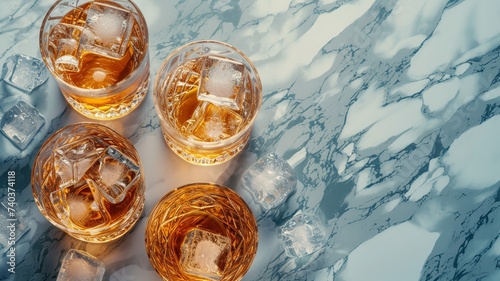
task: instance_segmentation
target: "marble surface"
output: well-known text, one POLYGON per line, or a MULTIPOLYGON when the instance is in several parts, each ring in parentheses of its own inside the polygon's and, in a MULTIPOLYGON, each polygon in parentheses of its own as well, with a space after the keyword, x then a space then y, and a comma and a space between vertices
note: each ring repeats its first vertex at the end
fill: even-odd
MULTIPOLYGON (((30 176, 33 159, 44 140, 63 125, 88 120, 67 106, 52 78, 29 94, 0 81, 0 112, 4 112, 20 99, 39 109, 47 121, 32 141, 22 152, 0 134, 0 196, 6 201, 8 171, 15 171, 16 213, 30 229, 16 243, 16 274, 9 274, 6 253, 1 256, 0 280, 55 280, 62 255, 70 248, 83 249, 101 259, 106 265, 105 280, 161 280, 148 261, 144 247, 145 223, 154 205, 165 193, 181 185, 196 181, 210 181, 235 186, 245 169, 266 153, 274 152, 289 162, 298 177, 298 190, 280 208, 260 213, 254 203, 260 236, 257 256, 245 280, 500 280, 500 17, 500 0, 308 0, 180 1, 136 0, 149 24, 152 82, 161 62, 174 48, 198 39, 214 39, 227 42, 239 48, 253 60, 263 80, 264 100, 249 144, 239 156, 228 163, 211 167, 192 166, 173 154, 164 143, 153 104, 151 87, 145 100, 136 111, 122 119, 104 123, 131 139, 142 159, 147 184, 145 212, 135 228, 121 240, 106 244, 89 244, 75 240, 52 226, 40 213, 31 194, 30 176), (325 226, 328 242, 322 249, 309 256, 295 259, 286 257, 276 229, 299 210, 316 215, 325 226)), ((39 58, 38 35, 41 21, 53 0, 5 0, 0 11, 0 65, 15 52, 39 58)))

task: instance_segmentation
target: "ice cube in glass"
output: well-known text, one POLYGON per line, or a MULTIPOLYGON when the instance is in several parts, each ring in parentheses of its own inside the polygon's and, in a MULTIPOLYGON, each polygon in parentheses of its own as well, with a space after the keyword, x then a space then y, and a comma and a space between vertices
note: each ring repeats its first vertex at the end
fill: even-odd
POLYGON ((134 183, 139 178, 140 172, 140 168, 135 162, 120 151, 117 147, 109 146, 102 155, 99 160, 94 163, 89 169, 85 176, 90 184, 97 190, 112 204, 117 204, 123 201, 127 192, 134 183))
POLYGON ((296 191, 297 179, 292 167, 282 158, 275 153, 269 153, 258 159, 256 163, 251 166, 244 174, 241 181, 242 187, 246 189, 252 196, 256 202, 260 204, 264 209, 268 210, 278 206, 285 202, 289 195, 296 191))
POLYGON ((87 16, 80 42, 84 50, 113 58, 120 58, 125 55, 129 43, 134 21, 133 14, 129 11, 110 4, 99 2, 93 2, 87 11, 87 16))
POLYGON ((185 272, 197 276, 211 280, 220 280, 225 269, 226 264, 228 260, 231 243, 230 238, 217 234, 200 229, 194 229, 187 234, 181 247, 181 258, 180 260, 181 266, 185 272))
POLYGON ((198 93, 198 99, 201 101, 207 101, 221 107, 229 108, 235 110, 240 110, 244 97, 244 82, 246 69, 244 64, 231 59, 214 56, 209 56, 204 58, 201 73, 200 87, 198 93))
POLYGON ((200 140, 208 142, 216 141, 228 138, 236 134, 243 123, 242 117, 237 113, 230 109, 217 106, 207 102, 202 102, 195 110, 191 119, 187 120, 184 125, 186 132, 192 134, 200 140))
POLYGON ((55 50, 55 54, 54 63, 58 71, 65 72, 78 72, 80 68, 78 58, 80 50, 80 40, 83 29, 83 27, 79 26, 62 23, 57 23, 52 29, 49 39, 55 50))
POLYGON ((82 179, 85 173, 98 158, 103 149, 101 148, 97 148, 95 143, 96 139, 92 137, 85 137, 61 146, 54 151, 54 171, 59 178, 59 183, 60 189, 76 183, 82 179))
POLYGON ((326 242, 326 236, 325 231, 322 225, 316 217, 299 211, 280 228, 280 236, 282 239, 286 255, 292 257, 302 257, 310 254, 322 248, 326 242))
POLYGON ((0 131, 15 145, 20 149, 24 149, 28 145, 45 122, 44 118, 37 109, 29 105, 23 101, 19 101, 18 103, 4 113, 0 122, 0 131))
POLYGON ((2 75, 2 79, 7 83, 26 92, 31 92, 35 88, 43 84, 48 79, 49 73, 42 61, 36 58, 21 54, 15 54, 7 58, 3 66, 2 75))
POLYGON ((88 253, 83 251, 79 250, 70 249, 65 255, 63 260, 57 277, 57 281, 98 281, 102 280, 105 270, 104 264, 96 258, 88 253))
POLYGON ((74 185, 73 185, 53 191, 50 195, 50 200, 60 219, 65 223, 78 229, 95 228, 104 225, 110 221, 110 218, 103 205, 103 203, 97 191, 84 179, 74 185))

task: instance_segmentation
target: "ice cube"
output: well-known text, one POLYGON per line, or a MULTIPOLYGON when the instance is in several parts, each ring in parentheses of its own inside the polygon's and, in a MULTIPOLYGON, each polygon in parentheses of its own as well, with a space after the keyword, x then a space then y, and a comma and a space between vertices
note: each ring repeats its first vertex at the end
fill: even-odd
POLYGON ((211 280, 220 280, 223 275, 229 257, 231 244, 230 238, 203 230, 199 229, 193 229, 186 236, 181 247, 181 257, 180 261, 182 269, 187 273, 190 274, 211 280))
POLYGON ((237 113, 230 109, 216 106, 216 105, 206 102, 202 102, 195 110, 191 119, 187 120, 183 126, 184 133, 191 134, 200 140, 210 142, 229 138, 238 132, 243 123, 242 117, 237 113))
POLYGON ((291 166, 283 159, 275 153, 269 153, 262 157, 243 174, 241 182, 243 188, 244 188, 251 194, 255 201, 261 205, 264 209, 268 210, 278 206, 285 202, 288 196, 296 191, 297 178, 291 166))
POLYGON ((100 154, 103 150, 103 148, 96 147, 96 139, 92 137, 86 137, 64 145, 54 150, 54 170, 60 179, 59 183, 59 187, 62 188, 75 184, 80 181, 86 172, 94 162, 98 160, 100 154))
POLYGON ((83 29, 83 27, 69 24, 59 23, 52 28, 49 40, 52 47, 55 51, 55 56, 54 60, 55 66, 58 71, 67 72, 79 72, 79 59, 78 61, 80 43, 79 43, 83 29))
POLYGON ((87 11, 87 16, 80 42, 83 50, 113 58, 120 58, 125 55, 130 38, 134 21, 134 17, 132 13, 126 10, 113 5, 100 2, 93 2, 87 11))
POLYGON ((64 257, 57 277, 57 281, 98 281, 102 280, 105 270, 104 264, 93 256, 86 252, 79 250, 70 249, 64 257))
POLYGON ((61 39, 59 42, 57 58, 55 61, 56 68, 60 71, 75 72, 79 72, 79 63, 77 57, 79 43, 74 39, 61 39))
POLYGON ((49 74, 45 66, 42 61, 36 58, 20 54, 14 54, 5 61, 2 72, 2 79, 7 83, 24 91, 29 92, 44 83, 49 78, 49 74))
POLYGON ((246 71, 245 66, 241 63, 234 60, 215 56, 209 56, 204 59, 201 74, 200 86, 198 93, 198 99, 202 101, 207 101, 219 106, 229 108, 235 110, 241 110, 241 106, 243 102, 244 90, 244 82, 246 71))
POLYGON ((83 179, 75 185, 55 190, 50 195, 50 200, 56 212, 63 223, 71 227, 86 229, 102 226, 110 221, 109 215, 102 204, 102 201, 99 195, 85 179, 83 179))
POLYGON ((302 257, 310 254, 322 248, 326 242, 325 230, 317 218, 299 211, 280 228, 280 233, 285 249, 286 254, 291 257, 302 257))
POLYGON ((110 203, 117 204, 123 201, 127 192, 133 185, 140 176, 140 168, 135 162, 114 146, 111 146, 106 148, 100 159, 91 166, 85 176, 91 185, 101 193, 110 203))
POLYGON ((0 124, 0 131, 14 144, 20 149, 24 149, 28 145, 45 122, 44 118, 37 109, 29 105, 23 101, 20 101, 7 111, 2 117, 0 124))

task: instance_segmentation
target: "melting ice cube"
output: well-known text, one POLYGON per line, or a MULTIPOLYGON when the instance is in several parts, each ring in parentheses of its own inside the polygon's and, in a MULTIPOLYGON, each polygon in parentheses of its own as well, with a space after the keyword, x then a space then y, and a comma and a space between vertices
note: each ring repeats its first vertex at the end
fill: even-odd
POLYGON ((41 127, 42 127, 45 122, 44 118, 37 109, 29 105, 23 101, 20 101, 7 111, 3 116, 0 122, 0 131, 14 144, 19 148, 24 149, 31 141, 41 127))
POLYGON ((85 137, 57 148, 54 152, 54 167, 55 173, 60 177, 59 187, 62 188, 75 184, 82 179, 85 173, 98 158, 103 149, 96 147, 96 140, 92 137, 85 137))
POLYGON ((3 66, 2 77, 5 82, 24 91, 31 92, 35 88, 44 83, 49 78, 49 74, 45 66, 41 60, 28 56, 20 54, 14 54, 7 59, 3 66))
POLYGON ((204 61, 201 73, 201 79, 198 94, 198 100, 207 101, 219 106, 229 108, 235 110, 240 110, 243 101, 244 89, 244 82, 246 70, 243 64, 233 60, 214 56, 209 56, 204 59, 204 61))
POLYGON ((186 133, 190 133, 201 140, 209 142, 216 141, 228 138, 237 133, 243 122, 242 116, 230 109, 213 105, 213 104, 206 102, 202 102, 195 110, 191 119, 187 120, 183 126, 186 133))
POLYGON ((93 256, 83 251, 71 249, 65 255, 63 260, 57 277, 57 281, 98 281, 102 280, 105 270, 104 264, 93 256))
POLYGON ((187 273, 190 274, 211 280, 220 280, 223 275, 229 256, 231 244, 230 238, 221 235, 198 229, 194 229, 187 234, 181 247, 181 257, 180 261, 182 269, 187 273))
POLYGON ((56 68, 60 71, 75 72, 79 71, 79 62, 78 60, 80 43, 79 43, 83 29, 83 27, 63 23, 59 23, 52 28, 50 36, 49 41, 55 51, 55 56, 54 61, 56 68))
POLYGON ((55 61, 56 66, 59 71, 78 72, 79 70, 79 63, 77 57, 78 48, 79 44, 76 40, 72 39, 61 39, 59 42, 57 58, 55 61))
POLYGON ((97 227, 104 225, 110 221, 109 215, 102 204, 99 194, 83 179, 75 185, 73 185, 53 191, 50 195, 51 202, 59 217, 65 224, 73 226, 77 228, 85 228, 85 229, 97 227))
POLYGON ((127 192, 133 185, 140 176, 140 169, 137 164, 114 146, 109 146, 102 155, 99 160, 94 163, 89 169, 85 176, 91 185, 96 189, 110 202, 114 204, 117 204, 123 201, 127 192))
POLYGON ((280 235, 283 241, 286 254, 291 257, 302 257, 310 254, 322 248, 326 241, 325 231, 323 227, 316 217, 303 213, 299 211, 288 221, 280 228, 280 235))
POLYGON ((266 210, 276 207, 285 202, 288 196, 296 190, 296 186, 297 180, 294 172, 291 166, 283 159, 274 153, 269 153, 261 158, 244 173, 241 182, 242 186, 251 194, 255 201, 261 205, 266 210))
POLYGON ((132 13, 124 9, 112 5, 99 2, 93 2, 87 11, 87 17, 86 21, 80 42, 84 50, 94 53, 99 54, 113 58, 122 58, 126 52, 131 35, 134 18, 132 13))

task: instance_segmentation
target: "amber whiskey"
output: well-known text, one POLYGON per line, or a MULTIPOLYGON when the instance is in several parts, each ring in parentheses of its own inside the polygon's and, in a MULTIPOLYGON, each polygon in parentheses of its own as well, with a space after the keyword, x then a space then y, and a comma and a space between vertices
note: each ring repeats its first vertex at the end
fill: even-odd
POLYGON ((158 203, 151 213, 146 230, 146 247, 149 258, 158 273, 166 280, 240 280, 249 268, 256 253, 258 237, 256 222, 250 210, 237 193, 226 187, 212 184, 198 183, 178 188, 167 195, 158 203))

